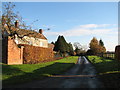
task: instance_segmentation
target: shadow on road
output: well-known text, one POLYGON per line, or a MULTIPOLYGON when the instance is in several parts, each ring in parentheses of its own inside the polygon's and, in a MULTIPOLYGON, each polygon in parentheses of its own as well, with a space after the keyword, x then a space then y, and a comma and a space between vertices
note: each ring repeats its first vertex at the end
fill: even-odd
POLYGON ((67 71, 63 68, 70 67, 66 69, 69 69, 72 65, 73 67, 74 63, 54 63, 54 64, 44 67, 38 69, 33 71, 34 72, 27 73, 20 70, 19 68, 15 68, 14 66, 14 68, 11 66, 5 65, 1 66, 3 67, 3 74, 6 75, 10 75, 10 74, 14 75, 2 81, 3 87, 4 88, 11 86, 14 84, 14 85, 16 84, 20 84, 28 82, 42 79, 50 75, 54 75, 65 74, 61 72, 65 72, 67 71))
POLYGON ((96 76, 96 72, 93 66, 88 61, 85 57, 81 57, 78 59, 78 63, 76 64, 75 65, 72 63, 71 64, 69 63, 57 63, 50 65, 46 67, 40 68, 36 70, 35 70, 31 73, 26 73, 22 75, 20 75, 16 77, 15 76, 8 79, 7 80, 9 81, 14 79, 19 80, 23 78, 25 82, 26 81, 31 81, 29 80, 33 81, 25 84, 10 86, 7 87, 10 88, 8 87, 17 88, 22 88, 20 87, 25 88, 101 88, 102 86, 102 84, 101 84, 96 76), (72 66, 70 65, 74 65, 72 68, 66 71, 66 70, 63 69, 69 66, 72 66), (48 76, 49 75, 54 75, 49 77, 42 79, 44 80, 39 80, 41 76, 42 77, 48 76), (66 72, 64 73, 60 74, 62 73, 60 72, 66 72), (34 81, 31 80, 35 79, 34 80, 34 81))

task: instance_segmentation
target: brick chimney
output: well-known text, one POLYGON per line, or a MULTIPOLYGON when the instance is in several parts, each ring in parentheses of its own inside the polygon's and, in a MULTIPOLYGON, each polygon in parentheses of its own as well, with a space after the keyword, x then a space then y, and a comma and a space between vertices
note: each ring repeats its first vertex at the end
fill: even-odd
POLYGON ((43 30, 41 29, 39 29, 39 33, 42 34, 43 32, 43 30))
POLYGON ((17 19, 15 23, 15 28, 18 28, 19 26, 19 21, 17 19))

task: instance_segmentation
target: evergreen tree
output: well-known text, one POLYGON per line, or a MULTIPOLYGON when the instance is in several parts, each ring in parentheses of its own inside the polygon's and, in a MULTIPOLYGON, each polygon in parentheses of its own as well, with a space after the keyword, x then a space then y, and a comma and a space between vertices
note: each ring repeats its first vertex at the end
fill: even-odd
POLYGON ((54 51, 56 51, 62 53, 69 52, 69 48, 68 45, 63 36, 59 36, 56 42, 55 43, 54 51))
POLYGON ((62 42, 63 40, 63 45, 65 48, 66 52, 69 52, 69 44, 68 44, 63 36, 61 36, 62 42))
POLYGON ((71 43, 68 44, 69 48, 69 53, 70 55, 74 55, 74 52, 73 47, 71 43))
POLYGON ((55 45, 55 44, 52 40, 51 44, 55 45))
POLYGON ((104 46, 104 44, 102 40, 103 39, 100 39, 99 44, 100 46, 104 46))
POLYGON ((99 52, 101 53, 105 53, 106 51, 106 49, 102 40, 103 39, 100 39, 99 44, 99 52))

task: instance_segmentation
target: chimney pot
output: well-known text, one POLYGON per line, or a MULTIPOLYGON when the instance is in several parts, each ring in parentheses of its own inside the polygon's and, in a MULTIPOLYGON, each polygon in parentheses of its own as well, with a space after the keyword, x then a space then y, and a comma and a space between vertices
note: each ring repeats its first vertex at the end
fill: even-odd
POLYGON ((19 21, 17 19, 15 23, 15 28, 18 28, 19 26, 19 21))
POLYGON ((42 34, 43 32, 43 30, 41 29, 39 29, 39 33, 42 34))

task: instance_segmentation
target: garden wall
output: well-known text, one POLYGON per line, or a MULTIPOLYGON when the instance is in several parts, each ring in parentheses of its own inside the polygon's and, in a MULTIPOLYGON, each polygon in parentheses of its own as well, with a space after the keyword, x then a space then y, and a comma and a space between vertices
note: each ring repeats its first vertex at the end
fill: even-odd
POLYGON ((119 45, 115 47, 115 59, 120 61, 120 45, 119 45))
POLYGON ((18 64, 23 64, 23 47, 19 48, 15 42, 14 41, 14 40, 9 37, 7 37, 4 39, 3 39, 2 43, 3 41, 2 46, 2 57, 3 63, 5 63, 9 65, 18 64))
POLYGON ((55 60, 52 58, 54 57, 53 50, 50 48, 46 48, 34 46, 24 44, 20 44, 20 46, 24 46, 23 53, 23 61, 24 59, 23 63, 26 64, 33 64, 43 62, 47 62, 55 60))

